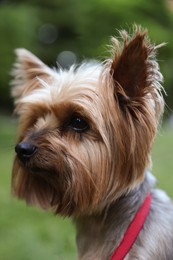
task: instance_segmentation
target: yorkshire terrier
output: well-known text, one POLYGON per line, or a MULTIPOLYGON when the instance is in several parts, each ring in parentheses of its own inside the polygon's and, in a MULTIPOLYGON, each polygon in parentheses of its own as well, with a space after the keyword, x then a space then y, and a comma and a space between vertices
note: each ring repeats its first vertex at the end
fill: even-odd
POLYGON ((132 259, 149 260, 173 260, 173 204, 164 192, 154 188, 155 179, 150 172, 151 163, 150 156, 152 146, 164 108, 164 103, 162 95, 162 84, 163 78, 156 59, 157 50, 159 46, 152 44, 148 37, 147 32, 139 27, 135 27, 131 36, 125 31, 120 32, 121 37, 112 39, 112 57, 101 63, 91 62, 84 62, 80 65, 73 65, 68 71, 60 68, 50 68, 28 51, 24 49, 16 49, 17 59, 12 72, 14 76, 12 94, 15 100, 15 111, 19 117, 19 137, 15 149, 16 153, 12 174, 12 191, 15 196, 25 200, 27 204, 35 204, 46 210, 51 210, 57 214, 73 218, 77 231, 77 238, 78 258, 84 260, 132 259))

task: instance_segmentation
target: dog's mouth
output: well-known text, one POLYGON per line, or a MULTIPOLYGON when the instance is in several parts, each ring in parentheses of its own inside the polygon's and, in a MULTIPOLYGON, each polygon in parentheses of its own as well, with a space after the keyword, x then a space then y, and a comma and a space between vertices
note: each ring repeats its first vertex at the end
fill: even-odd
POLYGON ((40 168, 42 167, 33 166, 31 167, 26 167, 31 173, 35 174, 39 174, 50 173, 48 174, 52 173, 46 169, 40 168))
POLYGON ((41 166, 38 159, 37 160, 37 155, 36 157, 24 159, 17 155, 16 154, 16 158, 21 168, 28 170, 26 171, 28 172, 34 176, 35 175, 39 175, 41 177, 42 175, 42 177, 46 175, 47 176, 51 176, 55 175, 55 171, 52 167, 48 167, 48 165, 46 168, 41 166))
POLYGON ((47 177, 48 175, 51 176, 55 175, 55 171, 52 169, 44 168, 40 166, 39 166, 34 163, 30 161, 23 163, 19 158, 19 162, 21 167, 26 169, 29 173, 30 171, 30 174, 42 176, 42 177, 46 175, 47 177))

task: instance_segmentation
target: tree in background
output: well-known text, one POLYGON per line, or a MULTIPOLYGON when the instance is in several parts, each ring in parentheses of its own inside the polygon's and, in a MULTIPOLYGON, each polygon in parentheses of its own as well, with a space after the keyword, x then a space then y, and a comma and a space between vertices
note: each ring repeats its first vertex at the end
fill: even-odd
POLYGON ((28 49, 40 57, 43 61, 51 66, 56 66, 56 59, 63 67, 74 62, 79 62, 84 58, 98 59, 102 60, 109 55, 105 47, 109 42, 110 36, 117 34, 116 28, 129 30, 134 23, 140 24, 144 27, 148 28, 149 34, 153 41, 158 44, 164 41, 167 45, 159 50, 159 62, 165 78, 165 87, 168 94, 166 100, 169 106, 173 108, 173 102, 171 99, 173 96, 173 75, 172 71, 173 65, 173 41, 172 37, 173 27, 173 15, 166 4, 166 0, 154 0, 150 1, 142 0, 89 0, 85 1, 75 0, 49 0, 45 1, 37 0, 24 1, 19 0, 0 3, 0 29, 1 33, 0 48, 0 108, 11 109, 11 104, 8 83, 10 79, 9 72, 14 59, 14 48, 23 47, 28 49))

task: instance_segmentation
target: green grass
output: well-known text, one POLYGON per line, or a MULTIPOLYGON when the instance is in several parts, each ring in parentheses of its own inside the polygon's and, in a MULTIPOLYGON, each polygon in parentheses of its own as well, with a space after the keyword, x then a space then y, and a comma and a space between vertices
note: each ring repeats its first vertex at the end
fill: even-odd
POLYGON ((171 197, 173 200, 173 129, 172 129, 166 125, 163 129, 161 129, 156 139, 153 149, 152 157, 153 163, 153 174, 157 177, 158 183, 158 187, 167 191, 167 192, 171 197))
MULTIPOLYGON (((49 212, 44 212, 36 208, 27 207, 24 202, 12 198, 10 191, 10 185, 12 162, 14 154, 13 149, 14 149, 16 128, 15 122, 9 120, 9 118, 0 116, 0 208, 0 259, 5 260, 72 260, 77 258, 75 243, 75 231, 73 226, 69 220, 60 218, 49 212)), ((159 187, 165 189, 173 199, 173 191, 172 187, 173 181, 173 131, 166 126, 159 134, 153 149, 153 172, 158 179, 158 183, 159 187)))

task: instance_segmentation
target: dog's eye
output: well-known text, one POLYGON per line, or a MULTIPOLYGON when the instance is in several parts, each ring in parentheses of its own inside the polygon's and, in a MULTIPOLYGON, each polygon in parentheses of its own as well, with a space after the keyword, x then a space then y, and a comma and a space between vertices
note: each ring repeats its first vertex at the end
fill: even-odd
POLYGON ((69 124, 69 127, 75 131, 77 132, 81 132, 86 131, 89 127, 88 123, 81 117, 79 116, 74 116, 71 120, 69 124))

